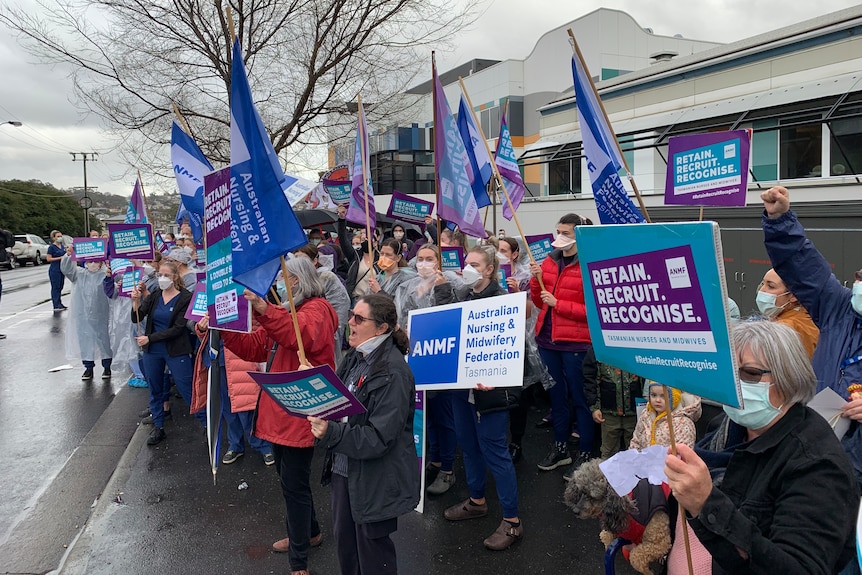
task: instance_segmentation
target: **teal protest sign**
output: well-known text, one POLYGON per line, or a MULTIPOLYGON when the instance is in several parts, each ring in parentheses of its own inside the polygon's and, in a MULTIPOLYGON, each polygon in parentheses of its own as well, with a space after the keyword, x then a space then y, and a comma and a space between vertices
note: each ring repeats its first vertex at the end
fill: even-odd
POLYGON ((739 407, 741 403, 735 356, 731 348, 729 333, 729 318, 719 228, 713 221, 663 224, 635 224, 604 226, 577 226, 576 231, 590 333, 596 356, 602 362, 656 381, 730 406, 739 407))

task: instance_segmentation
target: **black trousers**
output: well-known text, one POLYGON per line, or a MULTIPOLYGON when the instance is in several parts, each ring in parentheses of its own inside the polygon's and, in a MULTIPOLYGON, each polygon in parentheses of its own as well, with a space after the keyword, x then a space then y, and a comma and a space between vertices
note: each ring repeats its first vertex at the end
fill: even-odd
POLYGON ((282 491, 286 506, 286 521, 287 533, 290 540, 288 555, 291 570, 307 570, 311 536, 319 534, 320 530, 314 509, 310 480, 311 464, 314 452, 314 447, 305 448, 289 447, 273 443, 272 447, 277 471, 279 472, 282 491))
POLYGON ((389 535, 397 529, 397 518, 372 523, 362 524, 354 523, 351 510, 347 478, 333 473, 331 485, 332 491, 333 529, 341 575, 397 575, 397 566, 395 546, 389 535))

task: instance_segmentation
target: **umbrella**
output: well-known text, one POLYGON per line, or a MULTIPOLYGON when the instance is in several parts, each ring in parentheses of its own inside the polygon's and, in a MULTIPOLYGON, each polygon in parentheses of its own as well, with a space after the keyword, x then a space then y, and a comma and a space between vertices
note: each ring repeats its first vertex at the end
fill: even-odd
POLYGON ((322 209, 307 209, 295 211, 298 220, 302 228, 316 228, 328 226, 332 228, 327 231, 335 231, 335 225, 338 220, 338 215, 334 212, 322 209))

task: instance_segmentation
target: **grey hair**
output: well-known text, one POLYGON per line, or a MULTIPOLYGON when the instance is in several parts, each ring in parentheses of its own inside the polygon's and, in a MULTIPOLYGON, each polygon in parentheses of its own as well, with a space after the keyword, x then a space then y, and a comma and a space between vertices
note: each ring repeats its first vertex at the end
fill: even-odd
POLYGON ((743 351, 747 350, 765 364, 764 368, 771 371, 771 380, 787 404, 807 404, 814 396, 817 384, 817 379, 807 354, 796 331, 786 325, 773 321, 752 320, 739 323, 733 327, 731 335, 737 354, 737 359, 741 364, 743 351))
POLYGON ((298 279, 298 284, 294 289, 294 296, 301 300, 306 300, 315 297, 324 297, 325 290, 318 273, 310 259, 302 257, 296 257, 286 260, 287 271, 298 279))

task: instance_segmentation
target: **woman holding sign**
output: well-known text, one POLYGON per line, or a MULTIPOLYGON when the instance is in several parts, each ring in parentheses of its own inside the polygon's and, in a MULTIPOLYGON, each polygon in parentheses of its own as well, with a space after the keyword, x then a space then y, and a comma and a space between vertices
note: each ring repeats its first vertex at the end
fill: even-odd
MULTIPOLYGON (((488 507, 485 498, 486 478, 489 468, 494 478, 498 495, 504 518, 494 533, 484 540, 485 547, 491 550, 504 550, 522 538, 523 528, 518 512, 518 493, 515 470, 509 451, 507 436, 509 422, 508 411, 518 403, 518 388, 489 388, 480 384, 475 390, 453 390, 453 409, 457 439, 462 451, 470 498, 445 510, 444 517, 452 522, 487 516, 488 507)), ((498 262, 494 252, 482 247, 474 247, 467 254, 463 271, 464 282, 471 288, 464 300, 487 298, 507 294, 498 281, 498 262)))
POLYGON ((740 409, 724 406, 727 417, 717 430, 703 439, 695 450, 678 443, 679 457, 667 455, 664 469, 676 501, 686 509, 686 525, 679 524, 679 513, 668 513, 676 522, 676 538, 667 562, 669 575, 689 573, 682 537, 684 527, 689 529, 695 573, 836 574, 854 557, 854 527, 859 498, 851 464, 828 422, 806 405, 814 395, 817 380, 798 336, 790 327, 774 322, 741 322, 732 331, 744 406, 740 409))
MULTIPOLYGON (((277 541, 273 548, 282 552, 286 542, 291 573, 305 573, 308 565, 308 555, 311 545, 319 545, 322 537, 314 509, 310 480, 311 464, 314 452, 314 438, 307 422, 288 413, 267 394, 259 394, 253 432, 255 436, 271 443, 286 508, 287 541, 277 541)), ((250 301, 258 326, 250 334, 222 331, 224 346, 245 361, 267 363, 267 372, 290 372, 300 369, 299 346, 291 314, 286 308, 270 303, 246 289, 245 298, 250 301)), ((324 288, 314 267, 307 258, 293 258, 286 262, 289 283, 296 303, 296 313, 306 359, 313 367, 326 364, 335 369, 335 333, 338 326, 338 315, 324 297, 324 288)), ((197 329, 207 329, 207 321, 202 319, 197 329)))
POLYGON ((363 413, 349 416, 346 422, 325 420, 309 416, 311 430, 320 445, 328 449, 324 469, 324 483, 332 482, 333 531, 342 575, 385 575, 397 573, 396 549, 390 536, 397 528, 398 517, 412 511, 419 502, 420 484, 414 433, 415 385, 412 371, 404 358, 409 350, 408 336, 397 324, 396 309, 392 299, 380 293, 360 297, 350 314, 350 349, 337 374, 367 410, 363 413))
POLYGON ((594 425, 590 408, 587 404, 583 386, 582 363, 591 342, 587 322, 583 283, 575 238, 575 227, 579 225, 592 225, 591 220, 571 213, 563 216, 556 225, 556 238, 551 245, 555 248, 541 264, 531 262, 531 299, 539 310, 535 331, 539 354, 556 384, 549 389, 551 403, 555 442, 546 458, 537 465, 540 470, 548 471, 573 463, 567 444, 571 429, 570 401, 574 404, 579 436, 579 454, 570 473, 581 464, 590 459, 593 447, 594 425))
POLYGON ((409 268, 406 260, 402 254, 400 241, 388 237, 380 243, 380 254, 376 263, 381 272, 377 277, 372 277, 369 281, 369 288, 371 293, 377 293, 381 292, 394 298, 400 286, 416 276, 415 272, 409 268))
POLYGON ((71 258, 71 246, 59 263, 61 273, 73 283, 71 322, 70 328, 67 332, 67 358, 77 357, 81 359, 85 368, 81 380, 90 381, 94 378, 95 361, 97 354, 101 359, 103 380, 108 380, 112 377, 111 370, 113 354, 109 330, 110 322, 110 303, 102 291, 102 279, 105 275, 102 271, 103 262, 87 262, 84 268, 79 267, 71 258), (77 337, 69 338, 74 333, 77 337))

